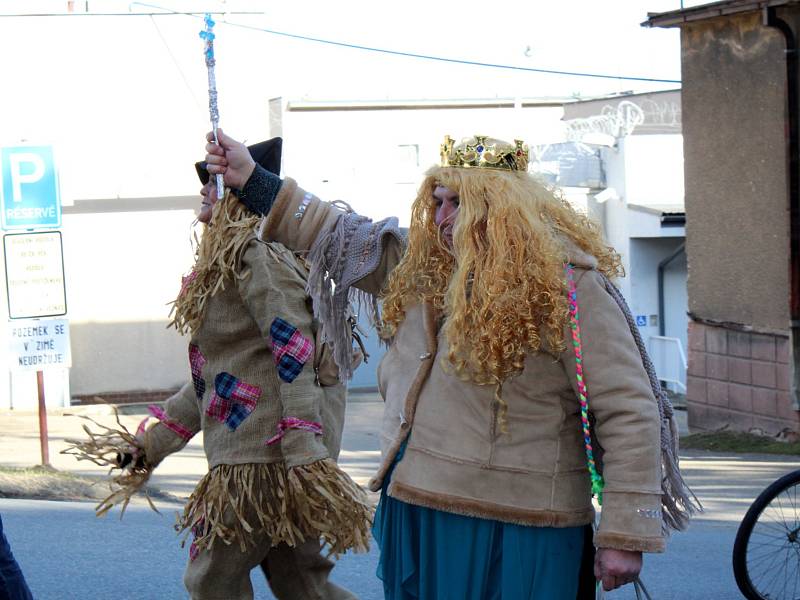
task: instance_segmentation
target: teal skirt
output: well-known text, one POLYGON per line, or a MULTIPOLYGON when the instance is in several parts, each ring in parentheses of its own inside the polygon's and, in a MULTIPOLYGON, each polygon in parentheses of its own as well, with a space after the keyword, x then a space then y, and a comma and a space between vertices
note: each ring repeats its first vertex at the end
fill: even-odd
MULTIPOLYGON (((557 528, 525 526, 460 515, 414 505, 389 497, 386 491, 391 475, 391 470, 385 479, 373 526, 373 534, 381 550, 377 574, 382 581, 386 600, 575 600, 578 590, 579 573, 584 541, 584 527, 557 528)), ((403 446, 395 463, 402 459, 403 446)))

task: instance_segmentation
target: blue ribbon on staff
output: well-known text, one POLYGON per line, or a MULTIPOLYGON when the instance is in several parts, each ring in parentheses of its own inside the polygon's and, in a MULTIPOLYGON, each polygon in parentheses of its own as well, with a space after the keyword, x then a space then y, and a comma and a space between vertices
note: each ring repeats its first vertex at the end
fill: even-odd
MULTIPOLYGON (((204 41, 204 52, 208 75, 209 112, 215 144, 218 143, 217 132, 219 121, 218 98, 215 76, 215 67, 214 44, 215 35, 213 31, 215 23, 208 12, 204 17, 205 29, 201 31, 199 35, 204 41)), ((216 174, 217 199, 222 199, 224 192, 224 182, 222 174, 216 174)))

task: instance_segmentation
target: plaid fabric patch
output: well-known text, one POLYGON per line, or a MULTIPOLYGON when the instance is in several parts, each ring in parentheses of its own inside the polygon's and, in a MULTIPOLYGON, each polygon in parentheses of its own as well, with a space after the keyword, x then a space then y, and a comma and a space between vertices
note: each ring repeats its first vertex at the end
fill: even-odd
POLYGON ((240 404, 231 403, 230 413, 225 422, 228 427, 232 430, 235 430, 251 413, 253 411, 240 404))
POLYGON ((226 372, 221 372, 215 376, 214 386, 217 393, 224 398, 230 399, 233 392, 239 380, 234 376, 226 372))
POLYGON ((273 343, 277 343, 282 346, 287 344, 296 330, 296 328, 284 320, 278 317, 273 320, 270 330, 270 334, 273 340, 273 343))
POLYGON ((189 347, 189 357, 190 367, 194 389, 198 399, 202 399, 206 388, 204 379, 202 377, 202 369, 207 361, 205 357, 199 349, 197 345, 191 344, 189 347))
POLYGON ((261 394, 261 389, 257 386, 245 383, 227 372, 222 372, 215 377, 215 388, 206 411, 207 415, 227 425, 231 430, 235 430, 253 411, 261 394))
POLYGON ((231 400, 246 407, 251 411, 255 408, 256 403, 260 396, 261 392, 259 387, 238 380, 231 393, 231 400))
POLYGON ((282 319, 276 318, 271 325, 270 329, 273 345, 273 358, 278 369, 278 375, 284 382, 291 383, 300 374, 304 365, 312 355, 314 350, 313 342, 302 334, 298 329, 282 319))
POLYGON ((209 404, 206 410, 206 414, 211 417, 224 424, 231 412, 232 404, 229 400, 221 397, 216 392, 212 392, 209 404))
POLYGON ((150 405, 148 408, 149 413, 156 418, 169 429, 181 437, 187 440, 191 439, 196 434, 184 425, 168 417, 165 411, 159 405, 150 405))
POLYGON ((291 384, 297 376, 302 372, 303 366, 304 365, 288 354, 285 354, 280 357, 277 367, 279 377, 284 381, 291 384))

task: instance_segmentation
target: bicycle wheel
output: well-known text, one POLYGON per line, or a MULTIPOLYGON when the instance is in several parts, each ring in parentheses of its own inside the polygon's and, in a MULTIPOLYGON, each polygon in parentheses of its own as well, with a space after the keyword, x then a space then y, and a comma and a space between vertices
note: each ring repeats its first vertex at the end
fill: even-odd
POLYGON ((780 478, 767 487, 753 502, 739 526, 733 548, 733 570, 738 587, 744 596, 750 600, 800 600, 800 488, 800 470, 796 470, 780 478))

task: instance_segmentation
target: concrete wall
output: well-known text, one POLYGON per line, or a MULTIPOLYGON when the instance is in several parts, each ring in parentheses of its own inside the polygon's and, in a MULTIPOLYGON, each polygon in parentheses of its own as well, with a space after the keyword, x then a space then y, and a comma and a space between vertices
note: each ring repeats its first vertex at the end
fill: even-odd
POLYGON ((789 318, 789 228, 787 182, 785 41, 782 33, 762 25, 760 12, 685 24, 682 31, 684 151, 685 159, 689 308, 698 319, 690 324, 688 392, 689 424, 692 429, 717 429, 721 427, 775 434, 787 428, 800 429, 798 414, 789 393, 791 358, 788 336, 789 318))
POLYGON ((683 107, 687 234, 687 251, 689 263, 689 308, 696 316, 772 329, 788 328, 788 223, 786 181, 784 40, 779 31, 762 27, 759 13, 688 24, 682 29, 683 107))

